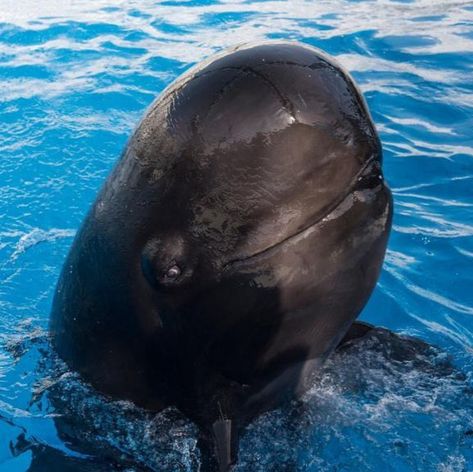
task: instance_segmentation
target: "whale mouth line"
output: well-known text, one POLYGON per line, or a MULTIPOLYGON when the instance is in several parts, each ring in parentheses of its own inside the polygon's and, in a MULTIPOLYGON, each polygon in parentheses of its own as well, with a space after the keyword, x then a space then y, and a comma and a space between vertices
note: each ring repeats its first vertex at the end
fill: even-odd
MULTIPOLYGON (((250 262, 264 256, 277 249, 289 241, 299 236, 306 231, 320 223, 322 221, 331 213, 345 201, 348 196, 352 193, 357 184, 364 176, 367 170, 371 170, 371 167, 378 161, 377 156, 373 153, 369 158, 355 175, 348 186, 348 190, 342 194, 339 198, 334 200, 324 213, 325 214, 319 216, 315 221, 311 222, 303 227, 298 231, 280 240, 257 252, 250 255, 229 260, 223 266, 223 271, 226 271, 238 265, 250 262)), ((381 167, 379 170, 380 181, 384 181, 383 177, 381 167)))

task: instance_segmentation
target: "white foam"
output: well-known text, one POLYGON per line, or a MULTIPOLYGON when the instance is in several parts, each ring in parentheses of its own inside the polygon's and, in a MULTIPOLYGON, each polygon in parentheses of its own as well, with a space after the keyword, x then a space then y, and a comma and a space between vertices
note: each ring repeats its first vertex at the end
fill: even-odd
POLYGON ((32 247, 44 242, 50 242, 62 238, 70 238, 75 236, 76 230, 72 229, 65 229, 53 228, 48 230, 44 230, 39 228, 34 228, 26 233, 20 233, 21 235, 16 245, 13 253, 10 259, 15 259, 32 247))

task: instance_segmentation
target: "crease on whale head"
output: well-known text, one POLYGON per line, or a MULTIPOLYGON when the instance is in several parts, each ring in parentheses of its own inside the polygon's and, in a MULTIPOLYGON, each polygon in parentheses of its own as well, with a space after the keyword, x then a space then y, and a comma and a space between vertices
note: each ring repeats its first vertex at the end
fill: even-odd
MULTIPOLYGON (((253 254, 246 254, 239 258, 230 260, 223 265, 223 270, 228 270, 233 267, 240 266, 246 263, 252 262, 258 258, 278 250, 285 244, 298 238, 304 237, 313 230, 314 227, 321 222, 335 218, 348 209, 354 203, 350 197, 356 190, 356 185, 363 177, 367 172, 372 172, 376 175, 380 181, 378 187, 379 190, 383 185, 383 178, 379 164, 374 156, 369 159, 355 176, 345 192, 330 205, 328 205, 326 213, 321 215, 317 215, 316 221, 309 221, 306 225, 296 232, 281 240, 278 240, 271 245, 260 250, 253 254)), ((372 189, 366 192, 374 193, 372 189)))

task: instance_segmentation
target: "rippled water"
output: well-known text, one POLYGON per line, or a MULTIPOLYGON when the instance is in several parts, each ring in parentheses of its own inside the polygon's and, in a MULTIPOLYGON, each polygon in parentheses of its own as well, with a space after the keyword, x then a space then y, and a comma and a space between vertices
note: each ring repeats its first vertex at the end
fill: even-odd
POLYGON ((458 1, 317 1, 113 1, 0 1, 0 361, 0 471, 198 470, 200 462, 195 427, 173 409, 154 416, 125 402, 112 402, 94 392, 60 364, 50 351, 45 334, 55 282, 75 231, 144 109, 163 88, 196 61, 233 43, 272 38, 296 39, 319 47, 336 57, 352 73, 364 93, 383 141, 385 173, 395 197, 394 226, 382 277, 361 319, 423 340, 439 348, 407 348, 384 332, 332 357, 321 378, 302 401, 257 419, 241 442, 239 470, 407 471, 473 471, 473 402, 472 398, 473 350, 473 79, 473 3, 458 1))

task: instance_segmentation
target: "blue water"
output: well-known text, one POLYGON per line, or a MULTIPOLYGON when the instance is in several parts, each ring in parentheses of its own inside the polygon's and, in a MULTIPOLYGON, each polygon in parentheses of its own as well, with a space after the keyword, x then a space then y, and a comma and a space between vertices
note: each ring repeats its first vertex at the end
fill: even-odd
POLYGON ((232 0, 160 1, 67 1, 1 0, 0 13, 0 471, 199 470, 195 427, 173 409, 154 416, 128 403, 111 401, 93 391, 58 361, 50 351, 46 335, 50 305, 59 271, 77 228, 143 111, 163 88, 194 63, 227 46, 245 41, 278 38, 298 40, 325 49, 352 73, 364 93, 383 142, 385 175, 393 190, 395 202, 394 225, 380 282, 360 318, 438 346, 409 360, 392 358, 393 342, 387 335, 332 357, 321 378, 301 402, 263 416, 252 424, 240 445, 240 471, 473 471, 473 458, 473 3, 460 1, 244 1, 232 0))

